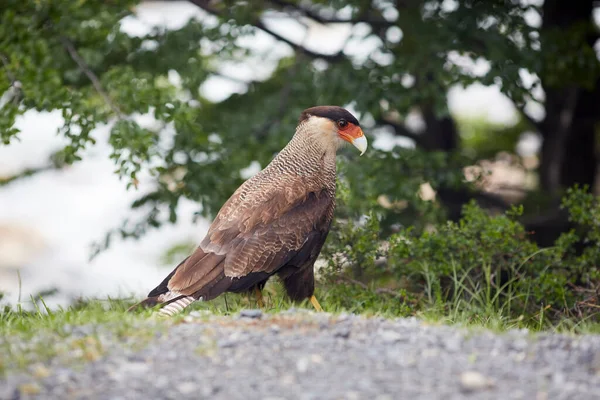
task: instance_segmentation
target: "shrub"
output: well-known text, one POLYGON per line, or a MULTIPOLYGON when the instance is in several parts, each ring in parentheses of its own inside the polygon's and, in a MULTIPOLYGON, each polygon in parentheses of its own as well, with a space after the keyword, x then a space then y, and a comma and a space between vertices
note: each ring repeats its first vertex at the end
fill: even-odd
POLYGON ((585 188, 572 188, 563 199, 563 207, 568 210, 573 229, 561 235, 552 247, 539 248, 519 220, 524 208, 515 207, 505 214, 491 215, 472 202, 464 206, 461 221, 435 225, 433 229, 419 233, 410 228, 404 229, 390 236, 386 244, 380 240, 376 214, 372 214, 361 224, 347 222, 336 230, 326 249, 327 254, 332 255, 328 271, 341 270, 343 275, 362 280, 363 288, 368 287, 372 290, 382 284, 412 301, 418 299, 416 306, 422 309, 436 309, 451 317, 466 314, 473 318, 485 318, 493 315, 512 320, 539 323, 547 319, 593 317, 598 309, 600 250, 600 206, 597 198, 585 188), (377 256, 386 262, 374 262, 377 256), (368 286, 362 278, 370 279, 368 286), (342 265, 353 266, 346 269, 342 265))

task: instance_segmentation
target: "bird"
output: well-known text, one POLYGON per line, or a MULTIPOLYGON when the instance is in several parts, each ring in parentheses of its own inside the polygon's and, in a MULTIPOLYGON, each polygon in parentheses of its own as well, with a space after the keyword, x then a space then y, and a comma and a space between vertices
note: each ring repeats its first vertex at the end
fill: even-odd
POLYGON ((287 295, 294 303, 309 299, 316 311, 323 311, 315 295, 314 265, 328 235, 334 215, 336 188, 336 152, 346 143, 352 144, 363 154, 367 150, 368 142, 357 119, 346 109, 336 106, 316 106, 304 110, 301 114, 294 134, 288 143, 265 168, 243 183, 222 206, 198 247, 173 270, 161 283, 148 293, 147 298, 131 307, 130 311, 140 308, 161 306, 158 312, 165 317, 175 315, 195 301, 209 301, 226 292, 254 292, 261 307, 263 306, 261 292, 270 277, 276 275, 281 279, 287 295))

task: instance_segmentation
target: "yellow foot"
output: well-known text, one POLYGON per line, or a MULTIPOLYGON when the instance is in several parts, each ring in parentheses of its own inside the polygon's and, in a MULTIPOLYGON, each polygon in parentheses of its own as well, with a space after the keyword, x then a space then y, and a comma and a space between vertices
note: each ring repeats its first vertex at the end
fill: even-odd
POLYGON ((318 313, 323 311, 319 303, 314 295, 310 298, 311 305, 312 304, 318 313))
POLYGON ((255 287, 255 294, 257 303, 260 308, 264 308, 265 306, 263 299, 263 297, 261 291, 258 287, 255 287))

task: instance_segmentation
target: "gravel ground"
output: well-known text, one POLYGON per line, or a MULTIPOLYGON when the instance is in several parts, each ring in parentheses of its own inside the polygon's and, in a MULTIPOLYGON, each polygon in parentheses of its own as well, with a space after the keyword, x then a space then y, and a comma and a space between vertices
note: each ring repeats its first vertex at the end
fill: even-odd
MULTIPOLYGON (((257 310, 247 310, 234 317, 206 317, 194 311, 180 324, 170 326, 143 348, 136 350, 107 334, 102 341, 106 355, 78 367, 54 361, 35 371, 8 376, 0 381, 0 399, 36 398, 51 399, 269 399, 507 399, 547 400, 554 399, 600 399, 600 336, 531 335, 523 331, 514 331, 499 335, 484 331, 478 332, 442 326, 433 326, 412 318, 389 320, 348 315, 337 316, 292 310, 274 315, 265 315, 257 310)), ((84 327, 73 333, 84 335, 96 327, 84 327)), ((139 329, 153 329, 151 324, 139 329)), ((102 328, 95 332, 102 338, 102 328)))

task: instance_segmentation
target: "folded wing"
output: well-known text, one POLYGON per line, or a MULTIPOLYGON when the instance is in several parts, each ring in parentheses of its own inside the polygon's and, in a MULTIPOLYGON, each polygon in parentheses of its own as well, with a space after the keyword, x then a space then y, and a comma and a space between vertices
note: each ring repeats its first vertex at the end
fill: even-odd
POLYGON ((167 284, 168 290, 184 295, 198 297, 203 295, 212 298, 229 289, 233 284, 239 289, 249 287, 279 270, 291 262, 296 266, 309 262, 314 262, 326 237, 333 216, 334 198, 326 190, 319 187, 312 187, 299 176, 288 177, 286 184, 252 185, 251 180, 242 185, 223 207, 212 224, 205 238, 195 252, 175 270, 167 284))

